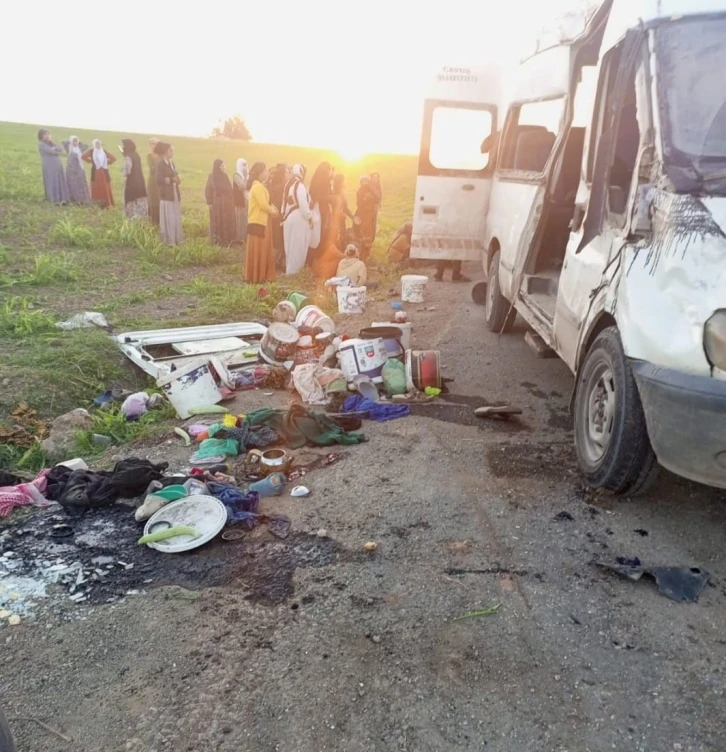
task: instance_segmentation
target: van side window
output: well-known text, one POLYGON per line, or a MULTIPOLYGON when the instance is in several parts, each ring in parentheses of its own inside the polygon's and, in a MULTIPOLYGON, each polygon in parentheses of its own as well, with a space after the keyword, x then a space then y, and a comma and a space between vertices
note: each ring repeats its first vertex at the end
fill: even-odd
POLYGON ((561 98, 544 101, 521 103, 513 106, 510 111, 504 136, 499 166, 500 170, 508 170, 531 173, 540 173, 544 171, 545 166, 554 146, 564 113, 565 99, 561 98))
POLYGON ((431 119, 431 134, 428 154, 430 165, 439 170, 453 170, 482 171, 487 167, 490 158, 488 154, 481 152, 481 141, 492 133, 492 113, 484 109, 467 109, 462 107, 438 106, 433 111, 431 119))
POLYGON ((624 83, 625 87, 622 105, 619 110, 614 142, 613 159, 610 168, 608 183, 608 191, 609 211, 619 215, 625 213, 637 159, 641 136, 637 116, 635 77, 635 70, 632 70, 624 83))

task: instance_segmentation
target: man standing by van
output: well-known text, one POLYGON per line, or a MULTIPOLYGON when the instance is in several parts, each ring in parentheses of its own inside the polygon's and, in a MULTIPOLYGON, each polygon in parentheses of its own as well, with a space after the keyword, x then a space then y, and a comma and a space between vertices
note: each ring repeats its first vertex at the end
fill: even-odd
POLYGON ((434 277, 435 281, 443 281, 444 271, 450 265, 452 269, 452 282, 470 282, 471 279, 461 274, 462 260, 452 261, 441 260, 436 263, 436 273, 434 277))

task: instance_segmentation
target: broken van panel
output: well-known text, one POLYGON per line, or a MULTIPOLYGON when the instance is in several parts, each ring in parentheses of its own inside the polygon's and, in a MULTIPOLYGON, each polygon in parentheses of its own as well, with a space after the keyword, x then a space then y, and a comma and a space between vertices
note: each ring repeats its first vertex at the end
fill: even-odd
POLYGON ((232 323, 216 325, 128 332, 117 335, 113 338, 127 357, 156 380, 174 370, 204 358, 217 357, 228 369, 256 362, 259 343, 253 344, 247 340, 257 340, 265 334, 267 328, 258 323, 232 323))

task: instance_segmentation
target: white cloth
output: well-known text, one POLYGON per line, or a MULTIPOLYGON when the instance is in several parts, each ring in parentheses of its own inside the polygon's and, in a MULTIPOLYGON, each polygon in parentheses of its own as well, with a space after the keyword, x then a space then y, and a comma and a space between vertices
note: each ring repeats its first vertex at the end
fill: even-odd
POLYGON ((245 187, 249 177, 248 165, 247 161, 243 158, 238 158, 236 162, 236 173, 242 177, 244 181, 245 187))
POLYGON ((310 242, 310 236, 311 232, 310 221, 313 215, 309 205, 309 195, 303 183, 294 180, 288 189, 290 193, 294 192, 294 196, 285 196, 285 203, 297 204, 297 208, 291 211, 283 223, 284 244, 286 257, 286 274, 296 274, 304 267, 310 242))
POLYGON ((108 159, 105 151, 102 147, 102 142, 98 139, 94 139, 93 144, 93 160, 94 164, 97 169, 108 169, 108 159))
POLYGON ((77 136, 72 135, 68 142, 68 154, 75 154, 80 162, 82 154, 82 151, 80 147, 80 142, 77 136), (77 142, 74 145, 74 141, 77 142))
POLYGON ((319 205, 317 202, 315 206, 312 210, 312 219, 313 225, 310 231, 309 244, 309 248, 317 249, 321 241, 321 215, 319 205))

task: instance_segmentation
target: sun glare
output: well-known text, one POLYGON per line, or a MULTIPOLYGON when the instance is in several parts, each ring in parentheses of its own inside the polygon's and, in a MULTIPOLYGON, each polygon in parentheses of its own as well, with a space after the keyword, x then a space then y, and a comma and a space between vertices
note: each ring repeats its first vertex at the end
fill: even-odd
POLYGON ((352 164, 360 161, 365 156, 365 152, 361 149, 359 145, 354 144, 350 144, 346 146, 338 148, 337 152, 342 159, 347 163, 352 164))

